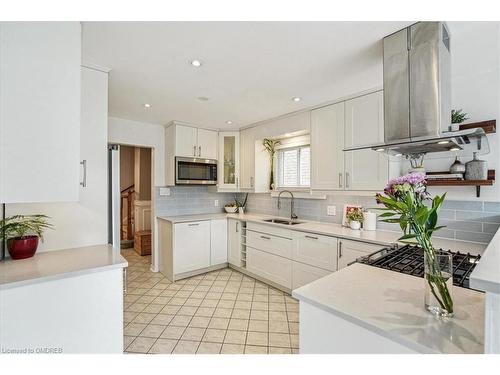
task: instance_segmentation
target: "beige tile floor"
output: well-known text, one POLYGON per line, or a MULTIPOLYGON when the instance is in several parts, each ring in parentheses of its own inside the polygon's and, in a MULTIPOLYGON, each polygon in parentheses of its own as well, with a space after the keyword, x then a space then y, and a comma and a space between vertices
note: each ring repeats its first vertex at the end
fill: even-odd
POLYGON ((200 275, 172 283, 161 274, 149 271, 150 257, 137 255, 132 248, 121 252, 128 261, 127 292, 124 303, 124 351, 128 353, 220 354, 298 354, 298 327, 299 307, 298 302, 289 295, 229 268, 200 275))

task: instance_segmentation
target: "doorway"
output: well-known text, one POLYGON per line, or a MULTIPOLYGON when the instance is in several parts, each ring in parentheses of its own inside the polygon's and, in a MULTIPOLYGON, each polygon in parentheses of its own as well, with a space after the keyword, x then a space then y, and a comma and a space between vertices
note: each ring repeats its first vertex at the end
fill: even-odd
POLYGON ((150 260, 147 263, 151 263, 150 259, 153 247, 152 225, 154 212, 153 175, 153 149, 148 147, 129 145, 112 145, 110 151, 110 242, 121 251, 134 251, 140 256, 150 260))

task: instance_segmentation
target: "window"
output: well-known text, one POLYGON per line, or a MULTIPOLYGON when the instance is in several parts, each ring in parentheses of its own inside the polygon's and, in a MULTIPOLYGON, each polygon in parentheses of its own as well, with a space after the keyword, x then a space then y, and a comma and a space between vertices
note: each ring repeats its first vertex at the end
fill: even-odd
POLYGON ((278 187, 310 187, 310 145, 291 148, 284 148, 277 151, 277 179, 278 187))

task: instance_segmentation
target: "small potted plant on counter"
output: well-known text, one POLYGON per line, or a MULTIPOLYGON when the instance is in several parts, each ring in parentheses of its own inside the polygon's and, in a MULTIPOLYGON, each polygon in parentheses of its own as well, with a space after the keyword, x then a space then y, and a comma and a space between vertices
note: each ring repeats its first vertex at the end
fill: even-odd
POLYGON ((346 217, 347 220, 351 229, 355 230, 359 230, 364 219, 364 216, 362 211, 361 208, 353 208, 347 212, 346 217))
POLYGON ((248 197, 248 193, 246 193, 243 201, 239 201, 235 193, 235 201, 238 207, 238 210, 241 215, 242 213, 243 215, 244 211, 247 201, 248 197))
POLYGON ((48 221, 49 217, 45 215, 15 215, 0 221, 0 240, 7 240, 7 248, 12 259, 25 259, 34 256, 38 246, 39 238, 43 243, 43 233, 46 228, 52 229, 54 227, 48 221))

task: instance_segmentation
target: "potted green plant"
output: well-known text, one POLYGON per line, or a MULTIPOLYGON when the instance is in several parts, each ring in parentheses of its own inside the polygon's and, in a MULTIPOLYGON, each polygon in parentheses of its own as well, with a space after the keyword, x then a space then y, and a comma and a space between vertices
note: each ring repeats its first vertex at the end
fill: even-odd
POLYGON ((236 194, 234 195, 235 201, 237 205, 239 213, 242 214, 244 213, 244 211, 247 201, 248 197, 248 193, 246 193, 243 201, 239 201, 236 194))
POLYGON ((268 139, 267 138, 263 140, 263 145, 265 149, 269 154, 270 160, 270 181, 269 186, 270 190, 274 190, 275 185, 274 180, 274 156, 276 152, 276 146, 282 143, 278 140, 276 140, 268 139))
POLYGON ((347 220, 351 229, 355 230, 359 230, 364 219, 363 213, 361 209, 356 207, 351 209, 351 210, 347 212, 346 217, 347 220))
POLYGON ((12 259, 23 259, 31 257, 34 255, 38 247, 39 239, 43 242, 43 233, 46 228, 52 229, 54 227, 48 221, 49 217, 45 215, 15 215, 0 221, 0 240, 7 240, 7 248, 12 259))
POLYGON ((455 131, 459 130, 459 125, 469 119, 468 114, 462 111, 464 110, 460 109, 457 109, 459 110, 452 109, 451 114, 451 131, 455 131))
POLYGON ((404 235, 398 241, 418 244, 423 250, 426 285, 424 299, 425 308, 435 315, 449 317, 453 316, 454 306, 452 296, 453 279, 452 274, 452 256, 447 252, 436 250, 432 243, 432 234, 444 226, 437 226, 439 210, 443 203, 446 194, 438 195, 431 199, 427 191, 427 182, 424 174, 418 173, 413 173, 391 180, 384 190, 384 194, 376 194, 376 201, 384 206, 381 210, 386 211, 379 216, 384 222, 399 223, 404 235))

